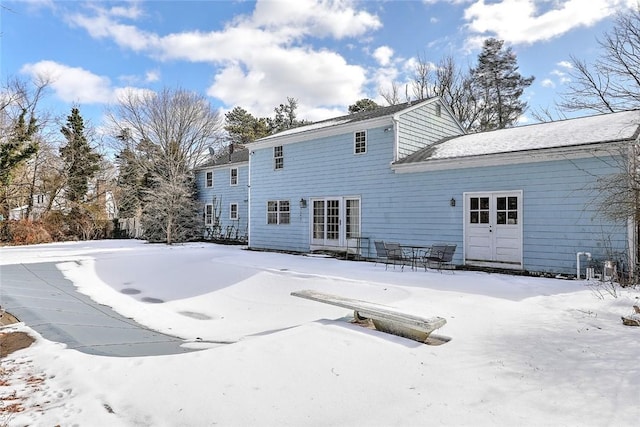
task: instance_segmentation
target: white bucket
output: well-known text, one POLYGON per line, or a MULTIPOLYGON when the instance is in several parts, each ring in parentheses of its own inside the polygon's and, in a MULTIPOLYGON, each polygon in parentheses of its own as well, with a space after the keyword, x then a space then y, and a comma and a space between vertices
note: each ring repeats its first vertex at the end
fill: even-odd
POLYGON ((616 277, 617 273, 617 268, 616 263, 617 262, 608 260, 604 262, 603 275, 603 280, 606 281, 610 281, 614 279, 616 277))

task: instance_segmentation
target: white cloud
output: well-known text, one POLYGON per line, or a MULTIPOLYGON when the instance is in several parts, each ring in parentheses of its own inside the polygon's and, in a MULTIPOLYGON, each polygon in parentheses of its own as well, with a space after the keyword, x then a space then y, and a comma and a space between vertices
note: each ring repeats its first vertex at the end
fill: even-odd
MULTIPOLYGON (((212 63, 213 83, 207 91, 208 95, 218 98, 228 105, 240 105, 257 115, 271 115, 274 107, 290 96, 298 99, 300 117, 314 106, 326 106, 326 111, 332 111, 338 106, 345 106, 362 97, 362 90, 367 81, 364 67, 349 64, 339 53, 310 46, 309 38, 333 38, 339 40, 363 36, 383 26, 378 17, 366 11, 357 9, 351 0, 302 0, 293 2, 267 1, 258 0, 252 14, 237 17, 222 30, 209 32, 195 31, 160 35, 120 22, 121 17, 134 18, 141 15, 138 10, 128 11, 95 7, 92 15, 77 13, 69 18, 72 25, 83 27, 92 37, 109 39, 121 47, 145 54, 157 59, 212 63)), ((385 52, 379 51, 379 60, 385 61, 385 52)), ((325 107, 312 109, 315 114, 324 111, 325 107)), ((304 117, 312 120, 326 117, 304 117)))
MULTIPOLYGON (((24 65, 19 71, 34 78, 41 77, 50 82, 50 86, 58 98, 65 102, 83 104, 105 104, 117 102, 120 96, 126 93, 144 93, 150 90, 131 86, 120 87, 114 86, 108 77, 100 76, 79 67, 73 67, 52 61, 44 60, 36 63, 24 65)), ((132 76, 121 76, 122 80, 136 81, 140 79, 132 76)))
POLYGON ((156 34, 141 31, 136 26, 119 23, 116 19, 121 17, 120 12, 101 8, 96 5, 93 9, 96 15, 90 16, 80 13, 69 15, 67 19, 71 25, 81 27, 87 31, 91 37, 98 39, 107 38, 111 39, 120 46, 128 48, 138 52, 151 49, 158 46, 159 38, 156 34))
POLYGON ((160 72, 157 70, 151 70, 146 72, 145 78, 145 82, 149 83, 156 82, 160 80, 160 72))
POLYGON ((634 5, 637 0, 558 0, 553 1, 545 0, 502 0, 489 2, 485 0, 477 0, 465 10, 464 17, 468 23, 467 28, 473 34, 469 41, 470 45, 477 45, 479 39, 489 36, 494 36, 505 41, 509 44, 528 44, 557 37, 575 28, 583 26, 590 26, 614 14, 619 11, 634 5))
POLYGON ((360 91, 366 80, 366 72, 362 67, 347 64, 343 57, 330 51, 312 52, 300 48, 286 50, 274 47, 255 53, 250 64, 242 64, 238 62, 227 64, 215 77, 214 82, 207 91, 208 95, 224 100, 228 105, 239 105, 259 116, 272 115, 274 106, 286 101, 287 95, 298 99, 300 116, 313 121, 328 116, 307 116, 311 112, 318 113, 324 110, 310 110, 310 106, 324 105, 331 110, 337 105, 354 102, 362 97, 360 91))
POLYGON ((393 49, 387 46, 380 46, 373 52, 373 56, 376 60, 381 66, 387 66, 391 63, 391 59, 394 53, 393 49))
POLYGON ((573 69, 573 65, 571 62, 567 61, 561 61, 557 63, 558 66, 567 69, 573 69))
POLYGON ((370 30, 380 28, 382 25, 378 17, 365 11, 356 11, 350 0, 330 0, 326 1, 308 0, 298 0, 290 2, 276 1, 258 1, 250 22, 257 27, 262 27, 274 30, 281 30, 286 27, 292 34, 320 37, 333 37, 337 39, 359 36, 370 30))
POLYGON ((547 79, 542 80, 541 84, 543 87, 550 88, 555 88, 556 86, 554 82, 550 79, 547 78, 547 79))
POLYGON ((82 68, 76 67, 72 67, 55 62, 46 60, 31 64, 27 64, 22 67, 21 72, 36 77, 40 76, 48 79, 51 83, 51 87, 59 98, 66 102, 73 103, 85 103, 89 104, 98 103, 108 103, 114 100, 114 92, 109 78, 96 75, 82 68))

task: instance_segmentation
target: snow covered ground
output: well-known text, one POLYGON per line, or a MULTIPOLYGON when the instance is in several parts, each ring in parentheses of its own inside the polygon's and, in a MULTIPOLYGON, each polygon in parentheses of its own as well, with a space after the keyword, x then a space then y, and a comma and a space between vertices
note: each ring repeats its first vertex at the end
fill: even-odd
MULTIPOLYGON (((622 326, 620 316, 630 314, 640 295, 637 290, 622 290, 616 298, 587 282, 459 271, 451 272, 396 270, 372 263, 242 250, 238 247, 199 243, 176 246, 151 245, 138 241, 101 241, 0 248, 0 263, 55 262, 82 293, 145 325, 192 341, 203 350, 179 355, 130 358, 91 356, 39 338, 32 347, 14 353, 2 361, 8 386, 0 386, 0 393, 24 396, 25 411, 0 420, 0 425, 157 426, 423 426, 636 426, 640 418, 640 328, 622 326), (290 296, 292 290, 311 289, 394 306, 412 313, 446 318, 448 323, 436 333, 452 338, 446 345, 430 346, 350 324, 348 310, 290 296)), ((7 328, 35 333, 21 323, 7 328)))

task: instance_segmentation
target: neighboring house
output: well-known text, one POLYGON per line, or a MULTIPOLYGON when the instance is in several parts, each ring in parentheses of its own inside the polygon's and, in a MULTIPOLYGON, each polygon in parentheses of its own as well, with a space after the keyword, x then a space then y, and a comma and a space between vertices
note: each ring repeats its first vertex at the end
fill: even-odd
MULTIPOLYGON (((363 256, 375 255, 373 240, 393 241, 408 245, 429 245, 442 242, 458 244, 454 264, 539 272, 575 274, 577 252, 589 252, 594 260, 628 261, 637 248, 633 222, 617 223, 603 217, 598 204, 603 195, 598 190, 601 178, 620 172, 622 153, 632 144, 639 143, 640 111, 622 112, 466 135, 449 110, 438 97, 424 101, 393 106, 342 117, 288 130, 259 140, 249 145, 248 186, 249 244, 251 248, 307 252, 317 250, 352 251, 360 245, 363 256)), ((203 200, 212 194, 200 193, 203 200)))
MULTIPOLYGON (((64 206, 65 202, 63 195, 57 195, 54 199, 53 203, 50 203, 50 196, 46 194, 34 194, 32 200, 32 205, 29 214, 29 219, 33 221, 40 220, 42 216, 48 209, 55 210, 65 210, 64 206)), ((27 213, 29 206, 25 205, 10 210, 9 219, 14 220, 27 219, 27 213)))
MULTIPOLYGON (((50 202, 51 196, 43 193, 33 195, 31 209, 29 213, 29 219, 33 221, 41 219, 48 210, 55 211, 69 212, 68 201, 65 197, 65 193, 62 189, 54 198, 52 203, 50 202)), ((115 203, 115 199, 111 191, 100 188, 99 192, 96 187, 104 186, 104 183, 92 183, 87 194, 88 197, 98 197, 100 204, 104 206, 107 219, 111 220, 117 217, 117 208, 115 203)), ((10 210, 9 219, 15 220, 26 219, 27 215, 28 206, 24 205, 10 210)))
POLYGON ((196 175, 199 198, 203 205, 203 213, 205 229, 205 238, 236 240, 242 240, 246 241, 248 233, 248 217, 249 150, 241 146, 235 145, 230 145, 196 170, 196 175))

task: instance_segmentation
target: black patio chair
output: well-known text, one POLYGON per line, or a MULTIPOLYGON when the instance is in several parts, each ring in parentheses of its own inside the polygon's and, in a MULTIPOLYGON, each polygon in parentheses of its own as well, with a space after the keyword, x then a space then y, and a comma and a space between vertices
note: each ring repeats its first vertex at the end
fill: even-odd
POLYGON ((387 252, 387 257, 394 263, 394 269, 396 264, 400 264, 403 271, 405 263, 411 263, 412 261, 404 252, 401 247, 399 243, 391 242, 385 242, 384 245, 387 252))
POLYGON ((450 266, 457 247, 457 245, 453 244, 435 244, 431 246, 430 250, 425 253, 422 259, 424 266, 426 271, 428 267, 435 264, 440 272, 444 266, 450 266))
POLYGON ((388 255, 387 248, 386 250, 385 243, 382 241, 374 241, 374 246, 376 250, 376 264, 377 266, 377 262, 384 262, 385 266, 385 270, 387 269, 389 264, 392 262, 388 255))

